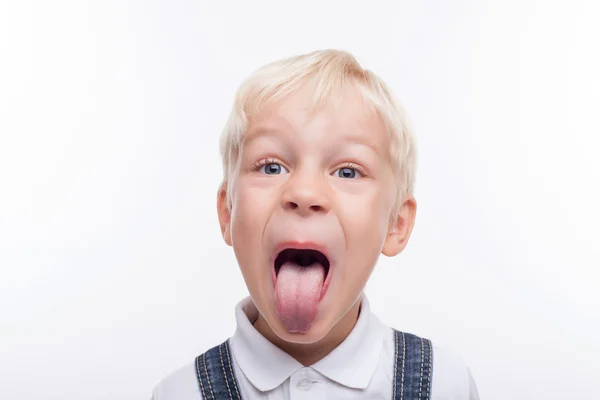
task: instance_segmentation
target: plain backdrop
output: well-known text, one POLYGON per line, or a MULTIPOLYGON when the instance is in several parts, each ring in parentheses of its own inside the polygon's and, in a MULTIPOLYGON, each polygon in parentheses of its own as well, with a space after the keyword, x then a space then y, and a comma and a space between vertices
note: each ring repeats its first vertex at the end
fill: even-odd
POLYGON ((239 83, 256 68, 269 61, 322 48, 346 49, 386 80, 411 116, 419 147, 417 186, 418 215, 414 233, 406 251, 395 259, 382 258, 366 288, 374 311, 386 324, 427 337, 461 354, 471 369, 483 399, 600 399, 600 349, 599 150, 600 69, 596 2, 567 1, 279 1, 5 1, 0 5, 0 399, 148 399, 154 386, 166 375, 234 333, 234 306, 248 294, 231 250, 221 241, 216 214, 216 190, 222 175, 217 143, 239 83))

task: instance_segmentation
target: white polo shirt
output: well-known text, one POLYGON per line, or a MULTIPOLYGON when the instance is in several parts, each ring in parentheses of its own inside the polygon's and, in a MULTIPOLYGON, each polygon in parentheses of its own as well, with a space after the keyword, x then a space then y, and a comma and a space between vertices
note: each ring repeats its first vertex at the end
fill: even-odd
MULTIPOLYGON (((355 326, 347 338, 327 356, 311 366, 305 367, 289 355, 264 338, 251 324, 258 316, 258 312, 249 296, 237 304, 235 311, 237 328, 230 342, 234 371, 239 384, 242 398, 246 400, 258 399, 281 400, 318 399, 392 399, 393 368, 395 359, 393 329, 383 324, 371 311, 367 297, 363 295, 359 317, 355 326)), ((468 367, 457 356, 433 343, 433 364, 431 400, 479 400, 477 389, 468 367)), ((163 379, 153 391, 152 400, 202 400, 194 361, 163 379)))

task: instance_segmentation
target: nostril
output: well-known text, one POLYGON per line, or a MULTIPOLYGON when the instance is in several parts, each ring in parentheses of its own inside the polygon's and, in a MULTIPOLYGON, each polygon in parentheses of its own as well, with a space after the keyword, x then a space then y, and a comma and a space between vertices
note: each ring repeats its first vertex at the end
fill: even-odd
POLYGON ((287 202, 287 204, 288 208, 294 210, 298 208, 298 204, 294 202, 287 202))
POLYGON ((317 202, 312 202, 312 204, 308 202, 297 202, 285 200, 281 203, 283 208, 289 211, 297 211, 315 213, 322 213, 328 211, 328 205, 317 202))

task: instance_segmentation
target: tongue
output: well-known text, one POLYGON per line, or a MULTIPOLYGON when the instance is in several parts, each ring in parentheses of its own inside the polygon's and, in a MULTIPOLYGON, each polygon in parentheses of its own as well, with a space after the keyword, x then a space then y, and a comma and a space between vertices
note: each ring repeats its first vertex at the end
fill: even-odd
POLYGON ((281 267, 277 276, 275 288, 278 314, 289 332, 294 333, 308 331, 316 315, 325 275, 325 269, 320 263, 314 263, 309 266, 301 266, 293 262, 286 262, 281 267))

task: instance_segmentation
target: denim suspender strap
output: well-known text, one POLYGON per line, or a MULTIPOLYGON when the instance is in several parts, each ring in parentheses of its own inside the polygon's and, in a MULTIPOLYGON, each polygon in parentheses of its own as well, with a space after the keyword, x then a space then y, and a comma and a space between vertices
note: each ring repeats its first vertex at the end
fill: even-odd
POLYGON ((432 344, 430 340, 421 338, 411 334, 394 330, 395 350, 395 362, 393 374, 394 378, 393 383, 393 400, 430 400, 432 368, 433 364, 432 344))
POLYGON ((197 357, 195 361, 197 377, 203 400, 219 400, 223 399, 236 400, 242 400, 238 383, 235 377, 230 353, 229 341, 225 341, 224 343, 209 350, 205 353, 197 357))

